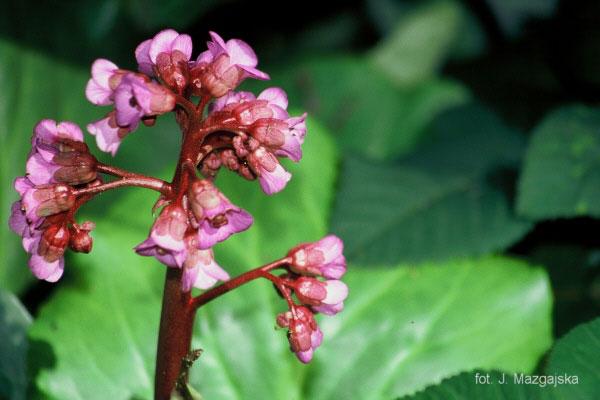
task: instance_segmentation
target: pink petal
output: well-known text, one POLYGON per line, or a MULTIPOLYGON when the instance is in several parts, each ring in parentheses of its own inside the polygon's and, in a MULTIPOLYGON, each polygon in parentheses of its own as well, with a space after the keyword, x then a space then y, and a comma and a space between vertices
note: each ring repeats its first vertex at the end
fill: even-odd
POLYGON ((84 137, 82 132, 78 125, 74 123, 68 121, 64 121, 57 125, 57 133, 60 138, 70 139, 76 141, 83 142, 84 137))
POLYGON ((266 89, 258 95, 258 100, 266 100, 270 103, 278 106, 285 110, 287 109, 288 105, 288 100, 287 95, 284 90, 278 87, 272 87, 266 89))
POLYGON ((85 93, 87 100, 96 105, 103 106, 112 104, 113 102, 111 98, 113 91, 101 86, 95 81, 91 78, 86 85, 85 93))
POLYGON ((192 40, 190 36, 186 34, 179 34, 173 42, 171 46, 171 51, 177 50, 184 54, 189 62, 192 52, 192 40))
POLYGON ((287 171, 278 163, 273 173, 263 169, 259 177, 259 181, 262 189, 266 194, 271 195, 282 190, 287 184, 287 183, 291 178, 291 174, 287 171))
POLYGON ((253 67, 246 66, 240 65, 239 64, 236 66, 245 72, 245 77, 250 77, 255 79, 264 80, 269 80, 270 76, 266 73, 259 70, 253 67))
POLYGON ((88 124, 87 127, 88 132, 96 137, 96 141, 98 146, 102 151, 111 153, 114 157, 121 143, 122 139, 118 135, 119 127, 113 128, 109 123, 110 117, 105 118, 93 123, 88 124))
POLYGON ((54 179, 54 174, 60 167, 54 164, 46 162, 39 153, 34 153, 27 161, 26 166, 26 170, 28 175, 28 179, 35 185, 42 185, 56 182, 54 179))
POLYGON ((29 260, 28 264, 33 274, 39 279, 45 280, 49 282, 55 282, 62 276, 64 268, 64 259, 63 257, 53 262, 49 262, 45 261, 42 257, 34 253, 29 260))
POLYGON ((154 75, 153 68, 153 64, 151 58, 150 60, 149 52, 152 41, 152 39, 148 39, 139 44, 135 50, 135 55, 138 65, 138 70, 143 73, 150 76, 154 75))
POLYGON ((227 53, 228 53, 231 59, 231 64, 235 64, 241 66, 255 67, 258 62, 257 56, 251 47, 245 42, 241 40, 237 39, 230 39, 226 44, 227 53))
POLYGON ((346 284, 339 280, 329 280, 325 282, 327 294, 326 298, 322 300, 323 303, 332 305, 337 304, 345 300, 348 294, 348 288, 346 284))
POLYGON ((171 46, 172 44, 179 34, 174 30, 170 29, 166 29, 156 34, 152 40, 149 51, 149 57, 152 63, 156 64, 157 57, 160 53, 165 52, 169 53, 171 50, 171 46))
POLYGON ((109 89, 109 80, 112 75, 118 70, 118 66, 108 60, 104 59, 96 59, 92 65, 91 71, 92 79, 100 86, 106 89, 109 89))

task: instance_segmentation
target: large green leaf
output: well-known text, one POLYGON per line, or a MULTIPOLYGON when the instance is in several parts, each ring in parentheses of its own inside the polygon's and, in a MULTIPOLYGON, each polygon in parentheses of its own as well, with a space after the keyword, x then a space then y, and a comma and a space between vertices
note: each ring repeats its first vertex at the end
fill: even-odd
POLYGON ((580 105, 561 108, 551 113, 536 127, 525 159, 524 169, 519 184, 518 210, 522 215, 536 220, 549 218, 582 216, 583 215, 600 216, 600 109, 580 105))
POLYGON ((0 338, 3 338, 0 342, 0 398, 5 398, 13 400, 20 400, 25 399, 27 384, 26 367, 27 345, 26 331, 31 322, 31 317, 16 297, 12 294, 0 289, 0 338))
POLYGON ((376 164, 349 157, 345 161, 333 219, 333 230, 345 240, 348 258, 360 264, 394 265, 400 262, 416 262, 424 260, 438 260, 456 256, 482 254, 507 247, 523 235, 530 227, 530 223, 518 219, 513 215, 511 203, 514 171, 518 165, 523 146, 522 138, 482 107, 473 105, 458 108, 439 117, 428 141, 412 155, 395 164, 376 164))
POLYGON ((550 400, 593 399, 597 397, 600 378, 600 366, 597 361, 600 357, 600 319, 595 320, 578 326, 562 338, 557 341, 551 353, 549 362, 544 372, 533 375, 529 375, 518 373, 486 372, 480 371, 466 372, 443 381, 440 385, 430 387, 412 396, 403 397, 403 400, 432 400, 436 399, 453 400, 467 400, 471 399, 490 400, 512 400, 516 399, 531 400, 550 400))
MULTIPOLYGON (((453 81, 437 79, 432 79, 410 87, 399 88, 376 68, 370 64, 365 57, 325 57, 296 64, 292 68, 273 74, 273 79, 267 84, 284 86, 292 104, 300 106, 326 124, 338 140, 339 145, 343 148, 352 150, 373 159, 390 159, 411 150, 437 115, 454 106, 465 103, 470 96, 466 88, 453 81)), ((253 83, 250 87, 266 87, 265 83, 253 83)))
POLYGON ((322 321, 326 342, 305 382, 308 399, 382 399, 413 392, 458 372, 474 368, 500 368, 510 371, 532 372, 539 357, 551 345, 551 304, 549 284, 543 270, 528 267, 525 263, 504 258, 485 258, 477 260, 390 270, 352 270, 348 275, 350 296, 346 310, 338 318, 322 321))

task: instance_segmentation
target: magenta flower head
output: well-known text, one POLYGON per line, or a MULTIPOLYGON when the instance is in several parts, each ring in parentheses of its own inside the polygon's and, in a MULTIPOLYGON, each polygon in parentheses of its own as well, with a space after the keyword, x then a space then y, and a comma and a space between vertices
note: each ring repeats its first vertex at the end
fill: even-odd
POLYGON ((295 353, 298 359, 303 363, 307 363, 311 361, 315 349, 322 344, 323 335, 317 324, 312 312, 307 307, 298 306, 289 311, 278 315, 276 320, 278 325, 282 328, 288 328, 288 337, 291 351, 295 353))
POLYGON ((252 78, 264 80, 270 79, 267 74, 255 68, 258 64, 258 60, 255 53, 249 45, 243 41, 238 39, 232 39, 226 42, 215 32, 210 32, 212 41, 207 42, 208 50, 200 54, 196 62, 197 66, 192 73, 195 85, 197 90, 201 90, 217 98, 226 94, 237 87, 246 78, 252 78), (198 78, 193 76, 198 74, 198 78))
POLYGON ((293 259, 290 266, 293 271, 300 274, 305 274, 317 276, 322 276, 328 279, 339 279, 346 273, 346 261, 343 252, 343 242, 336 235, 329 235, 317 242, 301 244, 291 250, 287 255, 293 259))
POLYGON ((208 180, 197 180, 190 185, 189 197, 189 201, 194 215, 199 226, 198 235, 198 245, 200 249, 209 249, 217 243, 225 240, 233 234, 246 230, 251 226, 253 219, 251 215, 244 210, 234 205, 208 180))

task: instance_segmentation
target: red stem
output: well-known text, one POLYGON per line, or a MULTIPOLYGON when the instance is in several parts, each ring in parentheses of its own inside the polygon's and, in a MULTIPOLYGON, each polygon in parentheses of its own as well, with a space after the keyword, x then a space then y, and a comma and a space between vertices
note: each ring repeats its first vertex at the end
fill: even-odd
POLYGON ((187 355, 190 350, 195 312, 195 308, 191 304, 191 292, 183 292, 181 287, 182 269, 176 268, 167 268, 164 290, 159 333, 156 363, 155 384, 155 400, 166 400, 170 399, 180 372, 182 359, 187 355))
POLYGON ((132 186, 148 188, 165 194, 170 192, 170 186, 167 182, 154 178, 138 176, 136 177, 128 177, 103 184, 75 190, 74 193, 77 196, 100 193, 112 189, 125 186, 132 186))
MULTIPOLYGON (((290 263, 290 259, 287 257, 246 272, 218 286, 211 289, 192 299, 193 308, 196 309, 206 304, 216 298, 240 286, 258 278, 267 278, 277 285, 281 283, 273 279, 280 279, 267 272, 290 263)), ((277 288, 281 291, 282 291, 280 287, 277 288)))

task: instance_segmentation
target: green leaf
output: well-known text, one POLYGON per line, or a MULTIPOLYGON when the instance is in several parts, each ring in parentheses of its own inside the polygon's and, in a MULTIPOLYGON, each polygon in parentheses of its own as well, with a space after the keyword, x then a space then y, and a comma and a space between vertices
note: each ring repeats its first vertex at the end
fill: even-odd
POLYGON ((435 399, 456 400, 478 399, 485 400, 512 400, 516 399, 531 400, 551 400, 592 399, 597 397, 598 382, 600 381, 600 367, 597 362, 600 357, 600 318, 588 323, 582 324, 557 341, 551 353, 547 367, 543 373, 537 373, 528 377, 531 382, 537 375, 537 384, 526 384, 527 375, 511 373, 503 373, 498 371, 486 372, 477 371, 467 372, 443 381, 438 385, 429 387, 423 391, 412 396, 403 397, 402 400, 431 400, 435 399), (482 377, 477 384, 476 377, 477 372, 482 377))
POLYGON ((518 211, 522 215, 535 220, 563 217, 574 217, 586 215, 600 217, 600 110, 581 105, 562 108, 551 113, 535 128, 525 159, 524 169, 519 184, 518 211))
MULTIPOLYGON (((156 343, 164 267, 155 260, 136 256, 130 249, 145 238, 152 222, 150 210, 157 196, 135 189, 131 194, 110 205, 110 210, 93 219, 96 223, 94 251, 89 255, 76 255, 68 260, 65 278, 56 293, 42 309, 31 330, 31 336, 36 342, 49 344, 53 354, 46 358, 55 359, 54 365, 40 366, 35 381, 39 390, 52 398, 63 399, 128 399, 133 396, 151 398, 156 343)), ((197 321, 194 348, 204 348, 205 352, 191 371, 200 375, 199 384, 192 378, 192 385, 208 398, 233 397, 237 390, 240 398, 267 398, 271 395, 282 398, 294 388, 295 364, 288 352, 285 338, 273 329, 276 312, 275 294, 270 285, 255 283, 230 294, 202 310, 197 321), (270 379, 266 379, 257 365, 268 366, 270 379)), ((246 182, 239 178, 227 175, 218 179, 218 185, 230 199, 251 212, 256 222, 247 232, 236 236, 216 248, 218 262, 233 275, 280 257, 299 242, 316 240, 325 234, 337 162, 336 149, 324 130, 311 120, 304 147, 305 155, 299 166, 290 166, 294 176, 284 192, 271 197, 261 193, 257 182, 246 182)))
POLYGON ((527 1, 513 0, 487 0, 488 4, 495 16, 501 28, 507 36, 514 37, 519 35, 524 25, 531 19, 536 19, 549 18, 553 15, 559 4, 559 0, 531 0, 527 1))
POLYGON ((519 239, 530 227, 529 223, 515 217, 511 209, 514 170, 518 165, 524 141, 517 133, 503 125, 493 114, 479 106, 472 105, 458 108, 441 116, 436 122, 429 140, 412 155, 395 164, 376 164, 350 157, 345 160, 331 228, 345 240, 347 258, 359 264, 394 265, 400 262, 419 262, 425 260, 441 260, 457 256, 476 255, 502 249, 519 239))
POLYGON ((575 385, 559 385, 553 389, 551 399, 581 399, 592 398, 598 394, 598 382, 600 382, 600 348, 600 317, 590 322, 579 325, 559 340, 557 342, 550 355, 546 371, 547 375, 561 375, 566 374, 578 377, 579 384, 575 385))
MULTIPOLYGON (((466 88, 451 80, 432 79, 410 87, 398 88, 365 58, 349 57, 321 57, 316 59, 297 64, 292 68, 273 74, 273 78, 269 85, 277 85, 285 88, 293 105, 300 107, 324 122, 336 136, 340 147, 354 151, 373 159, 390 159, 410 151, 421 137, 435 117, 445 110, 466 102, 470 96, 466 88)), ((265 84, 255 84, 250 87, 265 87, 265 84)))
POLYGON ((371 56, 374 64, 399 84, 413 84, 427 80, 434 76, 452 49, 459 36, 461 26, 466 23, 466 16, 459 2, 443 0, 429 2, 407 13, 397 24, 393 32, 381 43, 374 49, 371 56))
POLYGON ((28 344, 27 342, 26 331, 31 322, 31 317, 16 297, 12 294, 0 289, 0 338, 3 338, 0 342, 0 398, 5 398, 13 400, 20 400, 26 398, 27 379, 26 372, 26 359, 28 344))
POLYGON ((500 257, 493 257, 410 268, 365 270, 351 269, 347 277, 350 293, 345 311, 334 318, 323 319, 324 343, 304 382, 308 399, 369 399, 390 398, 413 392, 458 372, 476 368, 496 368, 511 371, 532 372, 540 356, 551 346, 551 295, 547 277, 542 269, 529 267, 523 262, 500 257))

